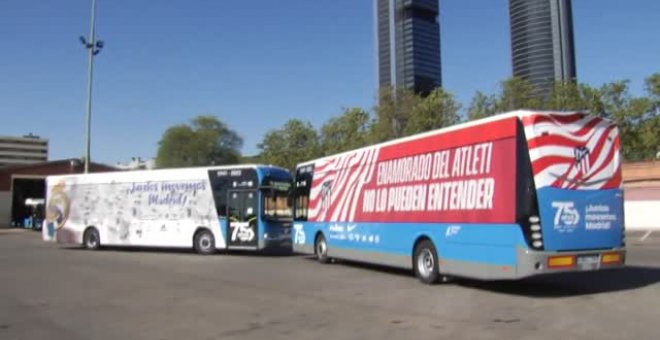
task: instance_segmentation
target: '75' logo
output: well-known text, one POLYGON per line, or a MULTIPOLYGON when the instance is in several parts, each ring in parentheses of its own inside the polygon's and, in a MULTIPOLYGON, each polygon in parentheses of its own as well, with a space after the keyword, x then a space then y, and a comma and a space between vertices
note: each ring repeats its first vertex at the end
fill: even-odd
POLYGON ((555 228, 561 228, 561 226, 573 226, 577 225, 580 220, 580 216, 577 209, 574 208, 574 202, 568 202, 554 201, 552 203, 552 207, 557 209, 554 220, 554 224, 555 228))

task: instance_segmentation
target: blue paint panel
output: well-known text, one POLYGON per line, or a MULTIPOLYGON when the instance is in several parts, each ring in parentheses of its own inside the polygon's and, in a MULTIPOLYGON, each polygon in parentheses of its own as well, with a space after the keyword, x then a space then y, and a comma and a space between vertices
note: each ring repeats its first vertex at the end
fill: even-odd
POLYGON ((516 265, 516 247, 527 247, 520 227, 515 224, 430 224, 408 223, 337 223, 295 222, 294 227, 294 243, 314 246, 316 232, 323 232, 329 247, 333 247, 371 252, 380 252, 390 254, 411 256, 415 240, 420 236, 425 235, 429 237, 437 247, 441 257, 445 259, 477 262, 487 264, 516 265))
POLYGON ((226 243, 228 239, 227 237, 228 221, 226 217, 222 217, 222 215, 219 219, 220 230, 224 240, 225 240, 226 243))
MULTIPOLYGON (((257 230, 257 240, 263 240, 264 238, 264 233, 266 233, 267 226, 266 224, 261 217, 258 217, 257 230)), ((259 204, 258 210, 259 208, 260 216, 263 209, 261 206, 262 202, 261 196, 259 194, 259 201, 258 206, 259 204)))
MULTIPOLYGON (((266 227, 263 218, 263 210, 264 212, 263 202, 262 191, 258 189, 257 209, 258 213, 257 220, 258 218, 257 227, 257 240, 263 240, 266 227)), ((257 167, 256 170, 259 184, 259 188, 261 188, 261 184, 266 176, 270 174, 270 169, 266 169, 262 167, 257 167)))
POLYGON ((267 233, 272 236, 282 234, 283 231, 282 222, 278 222, 262 221, 264 222, 260 222, 259 234, 260 239, 264 239, 263 234, 267 233))
POLYGON ((270 176, 273 178, 284 181, 292 181, 292 176, 287 170, 279 168, 271 167, 257 167, 256 170, 259 182, 262 183, 262 182, 266 176, 270 176))
POLYGON ((599 190, 570 190, 549 187, 538 190, 544 246, 546 250, 571 250, 621 247, 624 224, 623 205, 623 194, 621 189, 599 190))

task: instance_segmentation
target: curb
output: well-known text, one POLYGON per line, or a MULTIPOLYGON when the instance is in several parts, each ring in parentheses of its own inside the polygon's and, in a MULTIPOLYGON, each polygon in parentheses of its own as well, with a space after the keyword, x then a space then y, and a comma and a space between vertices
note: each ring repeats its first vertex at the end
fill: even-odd
POLYGON ((19 234, 31 232, 35 233, 37 232, 31 229, 17 228, 0 228, 0 235, 15 234, 19 234))

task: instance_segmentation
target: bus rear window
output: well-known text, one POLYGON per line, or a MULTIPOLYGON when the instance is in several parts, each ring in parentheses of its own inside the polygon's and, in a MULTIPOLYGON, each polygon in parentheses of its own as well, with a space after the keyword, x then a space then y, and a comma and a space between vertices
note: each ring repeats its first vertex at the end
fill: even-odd
POLYGON ((292 216, 292 209, 290 196, 289 191, 273 190, 264 190, 264 215, 266 218, 283 219, 290 219, 292 216))
POLYGON ((309 199, 311 187, 312 180, 312 176, 311 169, 306 171, 301 171, 304 169, 299 169, 296 177, 294 189, 294 193, 295 213, 294 220, 299 221, 306 221, 308 217, 309 207, 309 199))

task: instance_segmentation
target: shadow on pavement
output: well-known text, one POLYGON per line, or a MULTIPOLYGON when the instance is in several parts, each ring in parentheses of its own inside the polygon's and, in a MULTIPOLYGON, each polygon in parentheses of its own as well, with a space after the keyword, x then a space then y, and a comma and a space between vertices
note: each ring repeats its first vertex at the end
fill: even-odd
POLYGON ((210 255, 198 255, 193 249, 189 248, 152 247, 146 247, 132 246, 128 247, 114 246, 104 246, 97 250, 89 250, 81 246, 63 246, 62 249, 77 251, 100 252, 136 253, 153 253, 176 254, 184 254, 196 256, 209 256, 220 255, 243 256, 266 256, 279 257, 292 256, 296 255, 290 249, 274 250, 248 251, 250 250, 219 250, 215 253, 210 255))
MULTIPOLYGON (((636 266, 627 266, 623 268, 589 272, 562 273, 547 275, 512 281, 487 281, 459 278, 451 282, 456 286, 505 294, 544 298, 566 297, 631 290, 646 287, 660 282, 660 268, 636 266)), ((402 269, 342 260, 336 262, 342 265, 359 269, 375 271, 392 275, 406 276, 414 279, 411 270, 402 269)), ((316 261, 315 257, 305 257, 305 260, 316 261)))
MULTIPOLYGON (((411 270, 408 270, 394 267, 384 266, 376 264, 367 263, 348 260, 342 259, 336 259, 332 258, 330 264, 325 265, 332 265, 336 264, 340 265, 359 269, 368 270, 384 273, 403 276, 413 277, 411 270)), ((316 256, 310 255, 304 255, 303 259, 310 261, 317 262, 316 256)), ((323 264, 319 264, 320 266, 323 264)))
POLYGON ((472 288, 506 294, 545 298, 564 297, 613 292, 636 289, 655 284, 660 282, 660 268, 633 266, 628 266, 623 268, 591 272, 563 273, 536 277, 515 281, 482 281, 462 280, 458 281, 459 285, 472 288))

